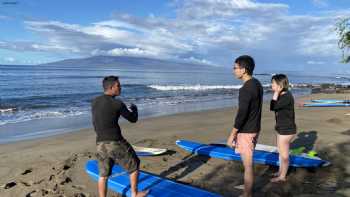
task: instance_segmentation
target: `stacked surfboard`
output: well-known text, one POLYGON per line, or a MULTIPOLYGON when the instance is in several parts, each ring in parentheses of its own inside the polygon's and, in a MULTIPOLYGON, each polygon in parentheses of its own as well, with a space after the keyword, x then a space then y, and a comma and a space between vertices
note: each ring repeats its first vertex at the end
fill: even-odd
MULTIPOLYGON (((189 152, 194 154, 207 156, 209 157, 227 160, 233 160, 240 161, 241 159, 240 154, 236 153, 234 149, 221 144, 205 144, 193 141, 185 140, 177 140, 176 143, 179 147, 189 152)), ((262 145, 258 145, 254 152, 253 159, 254 163, 270 165, 279 166, 279 155, 276 148, 272 146, 262 145)), ((301 154, 297 155, 291 154, 290 157, 290 166, 297 167, 313 168, 318 167, 326 166, 330 164, 330 163, 316 156, 311 156, 307 154, 301 154)))
POLYGON ((307 107, 350 107, 350 100, 346 100, 332 99, 315 99, 310 101, 312 102, 310 103, 306 103, 302 106, 307 107))

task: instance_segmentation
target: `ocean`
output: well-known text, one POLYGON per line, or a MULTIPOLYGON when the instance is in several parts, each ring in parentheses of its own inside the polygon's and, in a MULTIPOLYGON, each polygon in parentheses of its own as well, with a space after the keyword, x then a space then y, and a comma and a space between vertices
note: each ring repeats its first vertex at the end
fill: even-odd
MULTIPOLYGON (((241 86, 241 82, 233 77, 231 69, 215 68, 206 68, 202 70, 189 70, 135 69, 120 69, 105 67, 89 67, 79 66, 72 68, 67 68, 56 66, 0 65, 0 143, 6 143, 26 139, 30 139, 58 134, 84 128, 91 128, 90 104, 93 98, 103 93, 101 84, 103 77, 110 75, 119 75, 122 86, 121 99, 127 104, 133 103, 138 106, 141 119, 151 117, 180 113, 235 106, 237 102, 238 91, 241 86)), ((326 76, 306 75, 302 73, 289 72, 288 77, 293 86, 292 91, 295 96, 307 95, 312 91, 308 85, 315 85, 324 83, 341 84, 348 84, 350 79, 340 76, 326 76)), ((258 73, 254 76, 259 79, 265 88, 265 99, 271 99, 270 85, 271 73, 258 73)))

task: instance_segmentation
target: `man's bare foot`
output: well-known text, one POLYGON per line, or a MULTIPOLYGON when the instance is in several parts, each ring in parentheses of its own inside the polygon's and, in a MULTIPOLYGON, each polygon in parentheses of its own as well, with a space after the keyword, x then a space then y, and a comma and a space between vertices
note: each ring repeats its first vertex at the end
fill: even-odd
POLYGON ((149 191, 150 190, 144 190, 146 191, 142 191, 135 193, 137 194, 133 193, 132 192, 132 197, 144 197, 148 195, 149 191))
POLYGON ((270 178, 270 182, 276 183, 281 182, 285 182, 286 180, 286 178, 280 177, 279 176, 271 179, 270 178))
POLYGON ((279 176, 279 172, 274 172, 276 173, 272 173, 271 176, 274 177, 278 177, 279 176))
POLYGON ((252 197, 252 194, 250 193, 244 193, 239 196, 240 197, 252 197))

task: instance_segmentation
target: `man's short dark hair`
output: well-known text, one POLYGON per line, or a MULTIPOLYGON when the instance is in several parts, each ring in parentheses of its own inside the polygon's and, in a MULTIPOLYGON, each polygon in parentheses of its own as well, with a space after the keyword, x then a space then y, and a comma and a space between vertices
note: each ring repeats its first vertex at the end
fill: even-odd
POLYGON ((108 90, 109 89, 117 82, 119 82, 119 77, 117 76, 108 76, 104 78, 103 81, 103 85, 104 91, 108 90))
POLYGON ((253 71, 255 67, 255 63, 253 58, 251 56, 247 55, 243 55, 236 58, 235 63, 239 65, 240 68, 245 68, 246 71, 248 75, 253 75, 253 71))

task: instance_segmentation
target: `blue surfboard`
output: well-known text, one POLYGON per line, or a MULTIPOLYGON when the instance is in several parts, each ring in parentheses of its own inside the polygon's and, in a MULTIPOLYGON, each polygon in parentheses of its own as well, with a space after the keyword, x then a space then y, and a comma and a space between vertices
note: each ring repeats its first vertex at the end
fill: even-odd
MULTIPOLYGON (((197 188, 179 183, 163 178, 157 176, 140 170, 139 176, 138 191, 147 190, 151 190, 147 196, 152 197, 189 197, 197 196, 204 197, 219 197, 220 195, 213 193, 197 188)), ((130 184, 129 175, 123 168, 115 164, 112 169, 112 174, 108 180, 108 188, 115 192, 122 194, 124 196, 131 196, 130 184)), ((98 181, 99 176, 98 173, 98 161, 94 160, 87 161, 85 169, 88 174, 94 181, 98 181)))
POLYGON ((308 103, 306 104, 302 105, 305 107, 350 107, 350 103, 308 103))
POLYGON ((315 100, 311 100, 311 102, 318 103, 350 103, 350 100, 346 100, 330 99, 313 99, 315 100))
MULTIPOLYGON (((240 154, 235 153, 234 149, 220 145, 216 144, 210 145, 187 140, 177 140, 176 143, 178 146, 191 153, 194 154, 202 155, 214 158, 222 159, 227 160, 233 160, 240 161, 241 159, 240 154)), ((326 161, 319 158, 308 157, 304 156, 290 155, 289 161, 291 166, 296 167, 303 167, 307 168, 314 167, 320 167, 329 165, 330 163, 326 161)), ((275 152, 271 152, 259 150, 254 151, 253 159, 254 163, 270 165, 279 166, 279 154, 275 152)))

